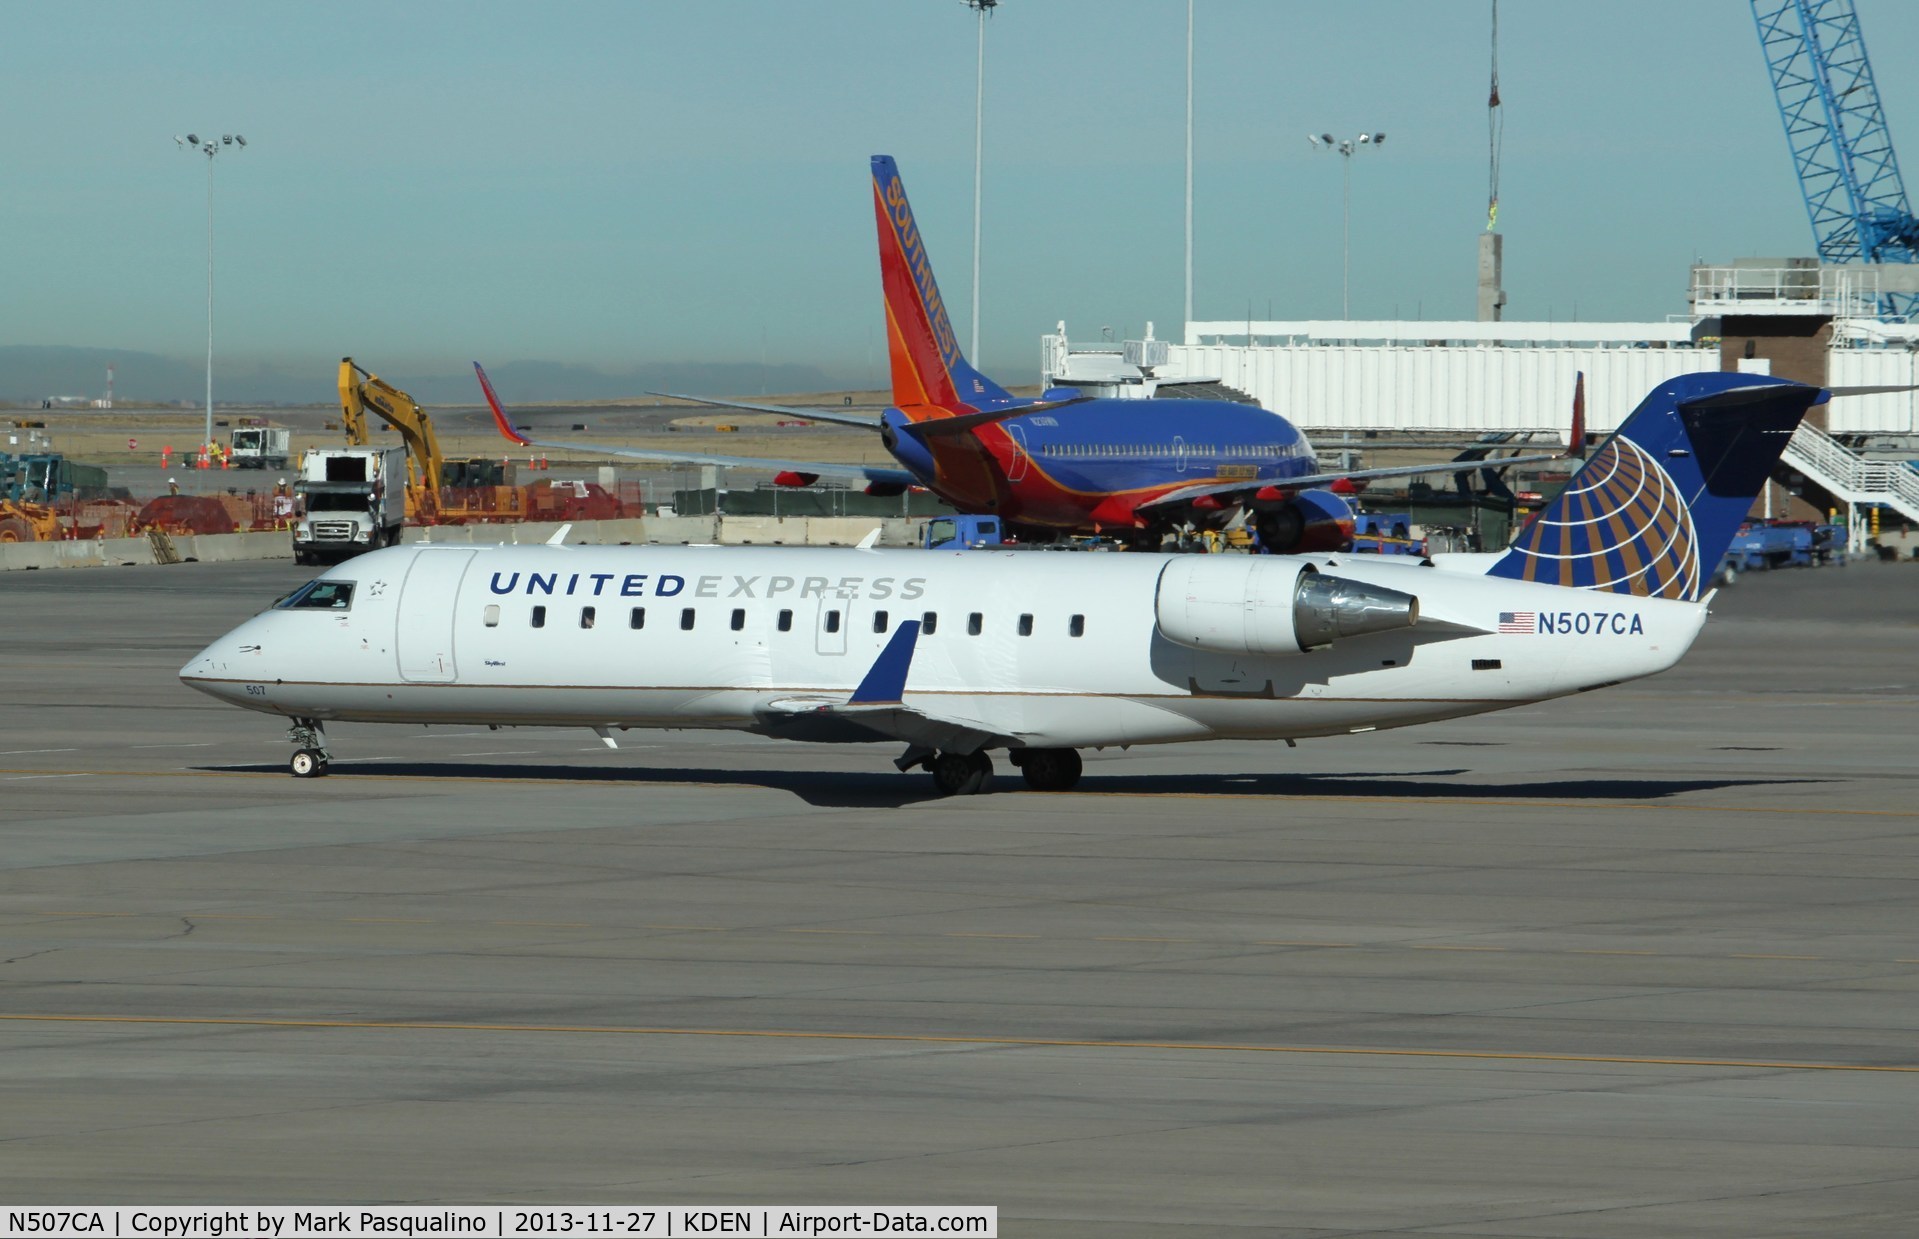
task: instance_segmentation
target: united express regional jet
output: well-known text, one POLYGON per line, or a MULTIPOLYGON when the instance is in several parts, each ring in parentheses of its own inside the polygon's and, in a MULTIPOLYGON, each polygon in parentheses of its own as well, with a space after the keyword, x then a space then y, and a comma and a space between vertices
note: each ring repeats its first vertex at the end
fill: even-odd
POLYGON ((347 560, 209 645, 179 672, 187 685, 232 704, 292 719, 294 775, 326 774, 325 723, 341 721, 589 727, 609 743, 624 728, 725 728, 812 742, 894 741, 899 769, 928 768, 941 794, 980 791, 1000 750, 1036 790, 1067 790, 1079 779, 1082 749, 1226 738, 1293 741, 1460 717, 1599 688, 1667 669, 1683 655, 1706 621, 1705 583, 1818 389, 1764 376, 1709 372, 1660 384, 1505 553, 1433 557, 1182 555, 727 547, 403 546, 347 560))
MULTIPOLYGON (((1247 511, 1266 550, 1277 552, 1335 551, 1351 544, 1353 510, 1330 486, 1379 478, 1456 472, 1454 462, 1333 473, 1321 470, 1307 437, 1285 417, 1254 405, 1219 400, 1094 398, 1060 387, 1035 400, 1015 397, 971 366, 960 350, 899 174, 891 156, 874 156, 872 178, 894 403, 882 417, 658 393, 694 402, 872 428, 901 467, 849 465, 639 449, 531 439, 513 427, 478 362, 475 369, 501 433, 513 443, 677 463, 772 469, 779 485, 809 485, 825 476, 852 482, 875 494, 897 494, 913 484, 932 490, 961 511, 999 515, 1029 540, 1070 533, 1108 533, 1150 549, 1175 527, 1220 528, 1247 511)), ((1482 462, 1502 466, 1554 459, 1537 455, 1482 462)))

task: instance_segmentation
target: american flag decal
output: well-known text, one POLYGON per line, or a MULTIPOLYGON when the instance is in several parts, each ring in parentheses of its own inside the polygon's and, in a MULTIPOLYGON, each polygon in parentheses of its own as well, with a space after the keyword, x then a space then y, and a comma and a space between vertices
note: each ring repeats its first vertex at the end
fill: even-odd
POLYGON ((1504 634, 1512 633, 1531 634, 1536 633, 1536 612, 1500 612, 1498 618, 1498 632, 1504 634))

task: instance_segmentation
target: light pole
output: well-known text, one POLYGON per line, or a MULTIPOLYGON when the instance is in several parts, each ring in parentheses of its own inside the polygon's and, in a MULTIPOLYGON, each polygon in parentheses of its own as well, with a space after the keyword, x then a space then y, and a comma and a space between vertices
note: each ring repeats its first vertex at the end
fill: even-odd
POLYGON ((1193 48, 1194 0, 1188 0, 1187 8, 1186 53, 1185 204, 1185 240, 1184 302, 1185 322, 1190 323, 1193 318, 1193 48))
POLYGON ((1353 139, 1337 140, 1330 134, 1308 135, 1309 144, 1315 148, 1334 152, 1342 157, 1343 178, 1342 223, 1342 319, 1350 320, 1350 177, 1351 159, 1357 149, 1377 146, 1385 140, 1386 135, 1381 132, 1359 134, 1353 139))
POLYGON ((213 161, 223 150, 243 149, 248 144, 242 135, 232 134, 223 135, 217 140, 210 136, 203 140, 196 133, 184 137, 175 136, 178 149, 195 151, 204 155, 207 161, 207 341, 205 433, 202 446, 210 448, 213 442, 213 410, 212 377, 214 327, 214 298, 213 161))
POLYGON ((966 5, 976 11, 978 22, 978 43, 976 89, 975 178, 973 234, 971 327, 969 357, 975 366, 980 364, 979 341, 981 214, 984 60, 984 35, 986 19, 991 11, 998 6, 999 0, 965 0, 966 5))

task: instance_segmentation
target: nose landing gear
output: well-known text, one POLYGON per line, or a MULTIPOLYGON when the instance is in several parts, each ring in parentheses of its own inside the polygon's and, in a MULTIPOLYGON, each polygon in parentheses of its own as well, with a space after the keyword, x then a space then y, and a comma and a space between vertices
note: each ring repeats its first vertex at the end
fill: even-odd
POLYGON ((318 720, 306 718, 294 718, 287 737, 297 747, 289 762, 289 770, 293 776, 303 778, 321 777, 328 773, 331 755, 326 750, 323 726, 318 720))

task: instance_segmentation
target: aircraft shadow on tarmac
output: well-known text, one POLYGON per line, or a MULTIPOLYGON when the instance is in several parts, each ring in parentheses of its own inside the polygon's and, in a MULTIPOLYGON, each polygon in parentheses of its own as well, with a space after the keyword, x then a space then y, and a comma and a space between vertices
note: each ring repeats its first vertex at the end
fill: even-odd
MULTIPOLYGON (((1830 782, 1824 779, 1790 778, 1604 776, 1507 782, 1475 781, 1467 768, 1378 773, 1124 774, 1102 772, 1098 764, 1090 767, 1077 792, 1151 797, 1201 795, 1412 799, 1442 802, 1528 801, 1649 801, 1695 792, 1749 787, 1830 782)), ((503 783, 578 782, 735 787, 785 791, 815 807, 898 807, 940 799, 924 774, 636 767, 528 763, 497 766, 448 762, 398 762, 356 763, 347 759, 334 761, 328 778, 399 777, 427 780, 484 780, 503 783)), ((1019 772, 1000 762, 992 786, 1001 791, 1025 790, 1019 772)), ((199 767, 225 773, 283 773, 281 765, 248 764, 199 767)))

